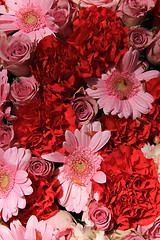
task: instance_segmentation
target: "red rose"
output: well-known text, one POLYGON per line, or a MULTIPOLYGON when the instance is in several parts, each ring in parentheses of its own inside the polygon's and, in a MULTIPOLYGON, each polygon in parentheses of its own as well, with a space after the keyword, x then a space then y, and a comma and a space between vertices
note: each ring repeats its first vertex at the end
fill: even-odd
POLYGON ((40 83, 44 89, 48 83, 50 84, 56 93, 61 93, 61 97, 71 97, 71 95, 77 88, 81 86, 82 82, 82 77, 91 77, 91 70, 89 64, 84 60, 79 52, 70 44, 64 41, 58 41, 53 35, 49 35, 41 40, 38 44, 36 50, 35 60, 31 67, 32 68, 32 72, 35 77, 40 83))
POLYGON ((155 220, 155 219, 160 213, 160 185, 157 179, 157 174, 155 168, 154 161, 150 159, 146 159, 141 151, 135 149, 130 146, 125 146, 121 145, 118 149, 113 151, 109 154, 101 153, 104 160, 102 163, 102 171, 106 173, 107 179, 106 183, 102 187, 94 183, 94 192, 98 191, 101 193, 101 197, 100 201, 104 203, 108 209, 109 208, 118 227, 118 228, 123 230, 131 228, 136 228, 137 224, 147 225, 155 220))
POLYGON ((117 16, 111 9, 107 8, 93 6, 89 8, 84 8, 79 11, 79 15, 77 19, 73 23, 73 32, 67 41, 74 46, 89 63, 92 68, 93 76, 100 76, 106 67, 111 63, 117 63, 121 55, 125 53, 128 49, 127 39, 127 35, 128 29, 122 26, 120 19, 117 16))

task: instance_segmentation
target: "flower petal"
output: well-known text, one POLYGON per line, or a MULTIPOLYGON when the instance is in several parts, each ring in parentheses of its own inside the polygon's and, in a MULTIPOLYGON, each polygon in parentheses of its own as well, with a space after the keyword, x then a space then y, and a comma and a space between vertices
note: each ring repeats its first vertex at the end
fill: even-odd
POLYGON ((106 182, 106 176, 104 172, 100 171, 99 171, 95 173, 93 177, 93 180, 98 183, 101 183, 102 184, 106 182))

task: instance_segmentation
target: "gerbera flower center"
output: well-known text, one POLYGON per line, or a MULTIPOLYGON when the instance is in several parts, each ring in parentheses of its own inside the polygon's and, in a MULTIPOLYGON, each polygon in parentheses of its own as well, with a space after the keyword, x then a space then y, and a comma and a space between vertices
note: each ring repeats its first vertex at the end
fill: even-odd
POLYGON ((126 72, 120 72, 117 70, 113 72, 109 78, 109 79, 106 80, 106 87, 108 94, 113 96, 113 95, 118 97, 118 99, 123 100, 128 99, 134 96, 138 91, 139 85, 140 87, 140 83, 138 80, 133 74, 126 72))
POLYGON ((10 192, 13 188, 15 180, 14 179, 14 175, 10 170, 8 167, 1 165, 0 168, 0 198, 6 198, 9 194, 10 192))
POLYGON ((99 163, 97 168, 97 161, 98 163, 101 162, 101 158, 100 155, 94 153, 89 149, 91 148, 81 148, 79 147, 75 149, 73 153, 67 156, 65 160, 65 176, 67 180, 72 179, 73 182, 79 185, 85 186, 91 179, 99 166, 99 163))
POLYGON ((24 6, 17 11, 15 15, 16 17, 16 23, 20 29, 21 30, 24 32, 29 33, 29 32, 37 30, 45 26, 46 21, 45 20, 45 16, 40 6, 39 5, 35 5, 31 3, 29 3, 25 6, 24 6))

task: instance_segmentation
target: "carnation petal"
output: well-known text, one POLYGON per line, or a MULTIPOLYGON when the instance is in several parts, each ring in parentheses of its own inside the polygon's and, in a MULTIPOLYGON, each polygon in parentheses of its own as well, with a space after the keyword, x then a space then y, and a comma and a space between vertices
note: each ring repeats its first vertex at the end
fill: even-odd
POLYGON ((102 184, 106 182, 106 177, 105 173, 101 171, 98 171, 94 174, 93 179, 94 181, 98 183, 101 183, 102 184))

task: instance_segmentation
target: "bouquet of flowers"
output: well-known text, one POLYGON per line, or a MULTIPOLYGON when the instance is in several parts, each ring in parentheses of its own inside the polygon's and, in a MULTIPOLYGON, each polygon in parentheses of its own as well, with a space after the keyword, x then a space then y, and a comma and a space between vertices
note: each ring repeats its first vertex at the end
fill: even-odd
POLYGON ((160 239, 160 74, 159 70, 160 62, 160 0, 154 0, 23 0, 0 0, 0 9, 0 141, 0 240, 63 240, 67 239, 76 240, 125 240, 160 239))

